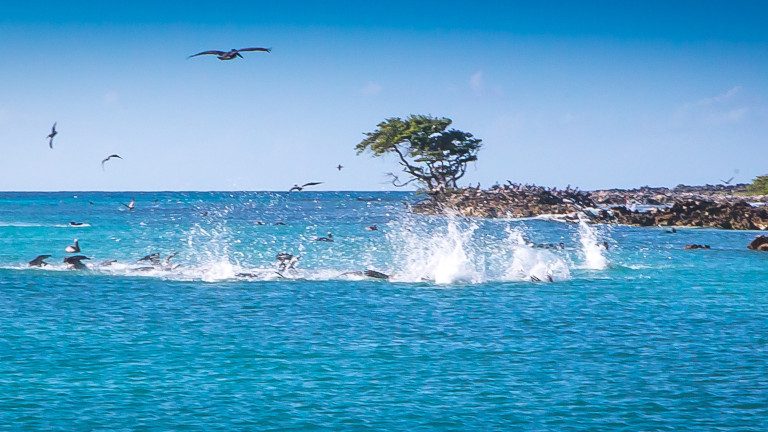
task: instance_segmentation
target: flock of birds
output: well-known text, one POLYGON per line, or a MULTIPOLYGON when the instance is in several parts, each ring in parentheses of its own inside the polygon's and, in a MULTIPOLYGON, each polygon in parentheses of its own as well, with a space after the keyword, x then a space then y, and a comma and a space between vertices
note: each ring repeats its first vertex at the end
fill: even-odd
MULTIPOLYGON (((232 60, 238 58, 245 58, 239 53, 244 52, 260 52, 271 53, 272 48, 256 47, 248 47, 237 49, 230 49, 229 51, 213 50, 204 51, 188 56, 188 59, 195 57, 207 55, 214 55, 220 60, 232 60)), ((57 129, 57 122, 54 122, 50 132, 46 137, 50 149, 54 149, 54 138, 60 133, 57 129)), ((319 185, 323 182, 309 182, 302 185, 295 184, 288 192, 301 191, 306 187, 319 185)), ((118 154, 111 154, 101 161, 102 170, 105 170, 105 164, 112 159, 124 159, 118 154)), ((340 172, 344 167, 340 163, 336 168, 340 172)))
MULTIPOLYGON (((190 55, 187 59, 201 56, 212 55, 222 61, 233 60, 239 58, 244 58, 240 53, 247 52, 261 52, 270 53, 272 48, 256 47, 247 47, 238 49, 231 49, 227 51, 215 50, 209 50, 190 55)), ((174 252, 161 261, 160 253, 154 253, 137 260, 137 263, 147 263, 151 265, 136 268, 137 271, 146 271, 156 269, 172 270, 180 266, 171 264, 171 260, 178 254, 174 252)), ((64 257, 63 261, 70 269, 83 270, 88 268, 83 261, 92 259, 82 254, 78 238, 74 239, 73 243, 65 248, 65 253, 74 255, 64 257)), ((277 274, 283 277, 282 272, 294 269, 300 257, 283 251, 276 256, 277 268, 277 274)), ((346 272, 344 275, 357 275, 380 279, 388 279, 389 275, 373 270, 346 272)), ((50 264, 45 261, 53 255, 45 254, 36 257, 27 263, 31 267, 44 267, 50 264)), ((323 184, 323 182, 314 181, 293 185, 287 192, 300 192, 309 187, 323 184)), ((54 138, 60 133, 57 129, 57 122, 54 122, 50 132, 46 137, 50 149, 54 149, 54 138)), ((102 170, 105 170, 106 163, 114 159, 123 159, 119 154, 113 153, 104 158, 101 162, 102 170)), ((315 241, 322 242, 334 242, 333 233, 329 233, 325 236, 316 238, 315 241)), ((128 204, 120 203, 130 211, 135 210, 136 200, 132 199, 128 204)), ((109 260, 99 264, 100 268, 110 266, 117 261, 109 260)), ((257 275, 250 273, 239 273, 237 277, 253 277, 257 275)), ((365 228, 369 231, 378 231, 378 226, 372 225, 365 228)), ((70 226, 80 226, 84 224, 72 221, 70 226)), ((338 164, 335 168, 339 171, 343 170, 344 165, 338 164)))

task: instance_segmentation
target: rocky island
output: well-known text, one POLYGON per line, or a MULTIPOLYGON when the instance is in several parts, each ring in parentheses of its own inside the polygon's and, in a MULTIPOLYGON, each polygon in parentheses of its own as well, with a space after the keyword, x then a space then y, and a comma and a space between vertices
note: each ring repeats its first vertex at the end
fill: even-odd
POLYGON ((494 218, 504 217, 519 218, 546 216, 575 219, 580 211, 588 215, 592 221, 602 223, 613 223, 637 226, 708 227, 741 230, 768 230, 768 195, 746 195, 746 185, 714 185, 694 186, 680 185, 674 188, 652 187, 583 191, 569 187, 562 189, 510 183, 497 185, 487 189, 476 187, 444 189, 427 193, 427 198, 413 206, 413 212, 424 214, 438 214, 450 209, 464 216, 494 218))

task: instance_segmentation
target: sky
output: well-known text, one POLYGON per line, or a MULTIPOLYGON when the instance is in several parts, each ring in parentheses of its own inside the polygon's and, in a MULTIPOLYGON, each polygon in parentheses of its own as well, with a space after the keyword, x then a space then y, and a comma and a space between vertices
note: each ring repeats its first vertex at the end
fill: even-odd
POLYGON ((323 181, 318 190, 391 190, 384 173, 398 169, 396 160, 357 155, 353 147, 384 118, 423 114, 450 117, 455 127, 483 139, 483 148, 460 184, 517 182, 595 188, 714 183, 733 177, 743 183, 768 171, 768 2, 718 1, 385 1, 279 1, 155 2, 2 0, 0 8, 0 191, 110 190, 285 190, 296 183, 323 181), (186 58, 203 50, 249 47, 272 47, 272 53, 244 53, 244 59, 221 61, 209 56, 186 58), (51 151, 45 138, 55 121, 59 132, 51 151), (101 167, 100 160, 114 152, 124 157, 101 167))

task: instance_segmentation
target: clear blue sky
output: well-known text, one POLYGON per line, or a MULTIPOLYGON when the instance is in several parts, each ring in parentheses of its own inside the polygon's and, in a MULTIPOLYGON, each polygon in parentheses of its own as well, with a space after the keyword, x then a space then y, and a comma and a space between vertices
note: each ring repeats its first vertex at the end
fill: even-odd
POLYGON ((383 118, 420 113, 453 118, 455 127, 482 137, 485 146, 464 181, 488 185, 505 180, 587 188, 714 182, 735 175, 740 182, 768 171, 768 3, 731 1, 568 1, 492 2, 420 1, 214 2, 4 1, 0 11, 0 190, 283 190, 300 181, 322 181, 326 190, 389 190, 382 173, 396 169, 396 161, 357 156, 352 147, 383 118), (227 49, 249 46, 273 47, 272 54, 249 53, 237 61, 223 62, 209 56, 187 60, 187 55, 208 49, 227 49), (54 150, 48 149, 45 138, 54 120, 59 124, 54 150), (124 156, 102 171, 99 161, 112 152, 124 156))

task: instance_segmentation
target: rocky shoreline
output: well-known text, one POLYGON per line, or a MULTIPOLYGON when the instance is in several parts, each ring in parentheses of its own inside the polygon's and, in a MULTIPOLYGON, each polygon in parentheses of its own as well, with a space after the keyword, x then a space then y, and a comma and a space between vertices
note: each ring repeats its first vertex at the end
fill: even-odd
POLYGON ((768 196, 748 196, 744 194, 746 185, 717 185, 689 186, 681 185, 674 188, 658 188, 616 189, 589 191, 582 191, 568 187, 564 189, 509 183, 505 185, 496 185, 488 189, 476 187, 430 192, 426 199, 413 206, 413 211, 422 214, 442 214, 449 210, 468 217, 501 218, 524 218, 551 215, 575 220, 580 212, 589 215, 594 222, 642 226, 705 227, 740 230, 768 230, 768 196))

